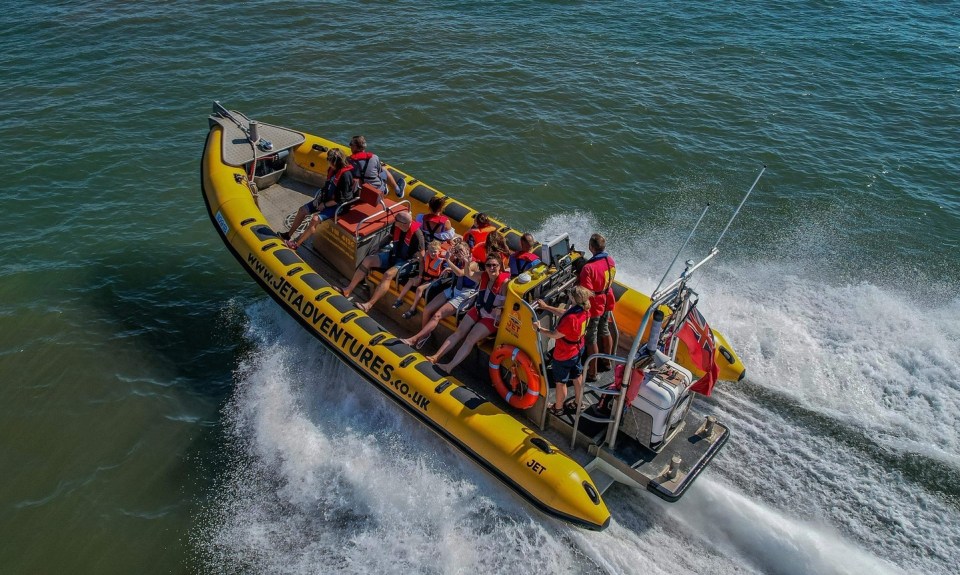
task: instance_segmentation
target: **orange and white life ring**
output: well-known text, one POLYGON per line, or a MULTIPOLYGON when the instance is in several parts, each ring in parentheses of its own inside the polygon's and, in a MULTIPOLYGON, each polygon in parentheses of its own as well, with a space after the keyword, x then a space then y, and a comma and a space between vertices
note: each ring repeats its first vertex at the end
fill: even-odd
POLYGON ((519 409, 528 409, 535 404, 540 394, 541 380, 540 374, 529 357, 525 353, 515 346, 505 344, 498 347, 491 356, 488 364, 490 377, 493 385, 497 392, 512 406, 519 409), (501 375, 500 366, 509 358, 511 365, 507 368, 512 372, 511 382, 514 387, 509 390, 501 375), (516 393, 518 382, 522 381, 519 376, 518 369, 523 371, 523 379, 526 383, 526 392, 521 394, 516 393))

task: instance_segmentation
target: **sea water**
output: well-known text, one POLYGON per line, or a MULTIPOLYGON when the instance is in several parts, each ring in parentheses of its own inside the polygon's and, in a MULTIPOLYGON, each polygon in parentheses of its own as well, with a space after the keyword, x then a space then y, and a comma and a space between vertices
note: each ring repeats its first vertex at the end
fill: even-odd
POLYGON ((7 7, 0 44, 0 134, 6 146, 0 269, 0 564, 9 572, 382 572, 837 573, 954 572, 960 561, 960 360, 957 172, 960 18, 956 4, 825 2, 631 4, 611 2, 174 3, 153 6, 112 2, 51 2, 7 7), (749 375, 739 384, 723 384, 696 408, 729 424, 732 439, 680 502, 667 505, 649 494, 617 485, 604 496, 615 518, 604 533, 585 532, 541 515, 342 365, 261 292, 224 248, 205 212, 199 189, 199 160, 212 99, 259 119, 344 141, 361 132, 384 159, 443 191, 537 236, 567 231, 581 249, 592 230, 606 234, 622 280, 649 293, 707 203, 712 206, 681 260, 707 252, 764 163, 768 170, 721 244, 721 254, 696 279, 703 313, 741 355, 749 375))

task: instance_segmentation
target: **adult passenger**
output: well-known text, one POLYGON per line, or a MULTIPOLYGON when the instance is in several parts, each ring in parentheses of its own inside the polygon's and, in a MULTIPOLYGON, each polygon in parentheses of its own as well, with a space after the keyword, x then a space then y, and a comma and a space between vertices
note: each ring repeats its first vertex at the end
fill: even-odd
POLYGON ((327 219, 333 218, 339 205, 354 198, 354 187, 353 168, 346 160, 343 153, 340 149, 330 149, 327 153, 328 168, 326 181, 311 201, 300 207, 288 232, 283 232, 279 234, 289 248, 296 249, 313 234, 319 224, 327 219), (291 235, 300 225, 308 215, 312 216, 306 230, 295 240, 291 239, 291 235))
POLYGON ((349 160, 354 167, 358 187, 365 183, 369 184, 380 190, 381 194, 386 195, 388 190, 393 191, 399 198, 403 198, 406 181, 402 179, 398 182, 386 168, 378 156, 366 150, 366 140, 363 135, 352 136, 350 143, 351 153, 349 160))
POLYGON ((531 251, 535 243, 534 236, 529 233, 523 233, 520 238, 520 249, 509 257, 509 266, 511 277, 515 277, 523 273, 541 263, 540 259, 536 254, 531 251))
POLYGON ((490 222, 488 216, 484 213, 478 212, 475 217, 473 226, 464 235, 464 240, 473 251, 472 255, 475 261, 481 262, 485 260, 486 255, 484 247, 487 236, 496 229, 490 222))
POLYGON ((575 390, 575 398, 579 399, 582 395, 582 366, 585 334, 589 318, 590 300, 593 295, 591 291, 581 286, 577 286, 568 293, 569 308, 564 309, 550 306, 542 300, 537 301, 538 307, 560 317, 555 330, 550 330, 542 327, 539 322, 535 323, 536 330, 549 338, 556 339, 551 367, 551 371, 556 387, 555 404, 548 409, 555 416, 565 415, 564 407, 568 383, 573 383, 575 390))
MULTIPOLYGON (((595 232, 590 238, 588 246, 592 256, 583 267, 579 276, 579 284, 591 291, 593 295, 590 300, 590 318, 586 332, 586 348, 588 356, 600 352, 608 355, 612 352, 613 340, 609 326, 615 302, 612 287, 616 272, 615 261, 605 252, 606 244, 605 237, 595 232)), ((610 367, 609 360, 602 359, 590 363, 587 367, 586 382, 593 382, 597 380, 597 371, 609 371, 610 367)))
POLYGON ((392 248, 388 251, 383 251, 366 257, 361 263, 348 286, 340 292, 348 297, 362 280, 367 276, 370 270, 376 268, 385 270, 382 279, 367 302, 358 304, 358 308, 364 311, 369 311, 373 306, 388 290, 393 280, 398 274, 401 268, 418 260, 422 262, 424 246, 423 236, 419 224, 414 222, 411 214, 407 210, 397 213, 394 226, 392 248))
POLYGON ((441 213, 448 199, 438 195, 431 198, 428 204, 430 212, 426 214, 417 215, 417 220, 421 222, 424 235, 426 241, 438 240, 442 243, 452 241, 457 235, 453 228, 452 223, 448 217, 441 213))
POLYGON ((437 364, 438 368, 449 373, 462 362, 479 341, 496 332, 505 299, 505 287, 509 280, 509 273, 505 271, 500 257, 496 254, 489 254, 485 262, 483 272, 477 271, 472 279, 479 282, 479 289, 474 306, 462 320, 457 330, 446 339, 436 353, 426 358, 434 364, 463 339, 463 342, 451 361, 445 364, 437 364))

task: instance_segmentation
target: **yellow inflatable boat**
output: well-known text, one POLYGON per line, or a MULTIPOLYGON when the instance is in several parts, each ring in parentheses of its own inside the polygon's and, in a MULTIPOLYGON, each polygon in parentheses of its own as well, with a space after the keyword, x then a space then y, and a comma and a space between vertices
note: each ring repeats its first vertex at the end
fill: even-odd
MULTIPOLYGON (((366 313, 336 288, 346 284, 362 259, 391 241, 396 213, 426 214, 428 201, 441 193, 394 167, 389 173, 406 184, 403 199, 364 194, 319 226, 311 241, 293 250, 277 235, 326 180, 326 152, 331 149, 349 150, 335 142, 279 126, 256 122, 215 102, 201 165, 202 192, 211 220, 233 256, 280 306, 360 375, 543 512, 589 529, 605 529, 611 518, 601 494, 616 481, 646 488, 668 500, 678 499, 728 438, 728 428, 710 418, 699 421, 689 408, 694 394, 690 389, 706 372, 693 362, 681 338, 651 344, 647 359, 627 360, 628 349, 635 359, 645 355, 637 344, 655 332, 669 331, 670 318, 688 309, 670 299, 652 299, 618 282, 614 287, 617 303, 612 327, 618 341, 609 359, 626 364, 642 383, 633 405, 625 401, 632 386, 611 387, 613 372, 606 373, 561 417, 547 411, 554 393, 548 382, 551 341, 541 337, 532 326, 550 319, 533 304, 536 300, 557 301, 576 280, 576 263, 582 258, 563 233, 538 247, 544 263, 507 284, 507 295, 498 329, 450 376, 440 371, 417 350, 400 340, 419 330, 421 318, 407 319, 393 305, 397 287, 366 313), (619 401, 613 417, 597 408, 605 395, 619 401), (513 402, 497 393, 491 383, 491 374, 513 392, 513 402), (666 314, 659 324, 646 318, 654 307, 666 314), (516 396, 526 397, 519 408, 516 396), (634 406, 648 402, 655 408, 634 406)), ((721 335, 715 333, 715 378, 734 381, 743 378, 744 367, 721 335)), ((478 211, 450 198, 443 210, 459 235, 469 230, 478 211)), ((456 329, 456 315, 442 321, 432 337, 436 343, 456 329)), ((493 219, 513 249, 518 245, 520 233, 493 219)), ((374 270, 354 296, 377 285, 383 274, 374 270)))

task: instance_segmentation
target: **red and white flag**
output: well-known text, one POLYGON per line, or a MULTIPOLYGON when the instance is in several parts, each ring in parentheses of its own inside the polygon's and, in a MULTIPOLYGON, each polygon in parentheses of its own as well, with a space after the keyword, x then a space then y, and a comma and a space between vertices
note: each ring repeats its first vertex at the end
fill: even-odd
POLYGON ((718 378, 719 368, 715 360, 716 343, 711 330, 705 319, 696 308, 692 307, 677 335, 681 342, 687 347, 692 363, 701 371, 705 373, 690 389, 704 395, 709 396, 718 378))

